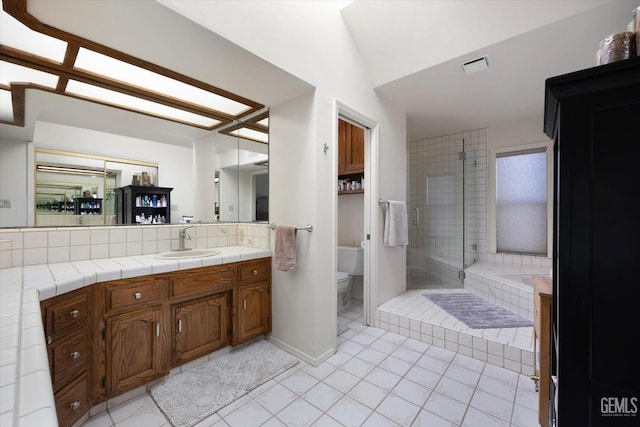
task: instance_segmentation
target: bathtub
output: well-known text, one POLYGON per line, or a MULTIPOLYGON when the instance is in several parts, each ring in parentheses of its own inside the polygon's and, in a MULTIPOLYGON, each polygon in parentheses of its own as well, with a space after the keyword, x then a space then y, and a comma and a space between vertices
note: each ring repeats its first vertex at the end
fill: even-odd
POLYGON ((465 269, 464 288, 493 303, 533 321, 533 275, 549 275, 549 267, 527 267, 499 264, 477 263, 465 269))
POLYGON ((508 274, 504 275, 498 275, 497 278, 502 281, 503 279, 507 283, 513 283, 518 286, 523 285, 527 287, 533 287, 533 274, 508 274))

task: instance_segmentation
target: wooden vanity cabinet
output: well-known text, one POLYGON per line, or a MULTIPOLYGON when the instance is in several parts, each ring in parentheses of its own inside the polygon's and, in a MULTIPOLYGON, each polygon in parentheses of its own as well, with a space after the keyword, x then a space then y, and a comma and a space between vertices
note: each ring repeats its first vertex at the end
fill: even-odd
POLYGON ((166 297, 166 279, 156 276, 142 277, 112 281, 99 284, 99 295, 104 298, 105 317, 102 338, 104 342, 104 375, 102 382, 105 397, 110 398, 166 375, 169 371, 165 307, 163 303, 166 297))
POLYGON ((245 262, 239 266, 238 271, 239 280, 236 303, 237 319, 235 343, 239 344, 259 336, 271 332, 271 263, 264 259, 245 262))
POLYGON ((59 426, 71 426, 77 420, 89 409, 88 380, 87 370, 88 364, 88 327, 87 322, 88 306, 86 289, 81 289, 46 300, 41 303, 41 310, 46 340, 50 371, 59 426))
MULTIPOLYGON (((89 344, 88 400, 94 405, 167 375, 171 369, 225 347, 242 343, 271 331, 271 258, 259 259, 99 283, 87 288, 89 307, 89 344)), ((61 313, 56 319, 58 326, 65 321, 61 313)))

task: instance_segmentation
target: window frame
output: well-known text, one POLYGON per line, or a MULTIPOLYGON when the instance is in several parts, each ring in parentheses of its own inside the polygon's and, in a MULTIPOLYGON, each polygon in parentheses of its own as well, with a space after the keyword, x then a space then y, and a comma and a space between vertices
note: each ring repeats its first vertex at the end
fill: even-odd
POLYGON ((501 147, 490 150, 489 156, 488 181, 488 234, 488 251, 490 255, 511 255, 540 257, 551 258, 553 243, 553 140, 548 141, 518 145, 501 147), (496 164, 497 158, 500 154, 509 153, 516 154, 520 152, 523 154, 536 149, 546 149, 547 195, 547 249, 545 255, 537 254, 528 254, 512 252, 498 252, 497 247, 496 200, 497 186, 496 173, 496 164))

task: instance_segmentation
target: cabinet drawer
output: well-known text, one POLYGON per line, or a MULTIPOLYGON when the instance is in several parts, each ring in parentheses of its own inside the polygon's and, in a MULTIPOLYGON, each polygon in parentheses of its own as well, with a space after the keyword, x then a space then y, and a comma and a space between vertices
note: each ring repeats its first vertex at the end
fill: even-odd
POLYGON ((263 281, 267 280, 269 271, 269 264, 266 259, 260 259, 262 260, 250 261, 243 263, 238 266, 239 274, 239 284, 243 284, 254 283, 263 281))
POLYGON ((48 349, 53 389, 57 391, 84 372, 86 371, 88 360, 88 349, 87 326, 70 333, 62 339, 55 341, 48 345, 48 349))
POLYGON ((84 326, 86 323, 88 304, 87 303, 86 291, 84 289, 76 295, 71 297, 57 297, 62 298, 59 302, 57 300, 43 307, 44 311, 44 319, 45 333, 50 336, 62 331, 76 327, 84 326))
POLYGON ((152 279, 138 279, 140 280, 133 279, 110 282, 106 284, 106 295, 105 302, 107 312, 117 309, 124 308, 131 308, 143 305, 161 303, 163 298, 164 280, 160 278, 152 279))
POLYGON ((89 410, 88 387, 88 381, 87 376, 85 373, 55 395, 56 410, 58 418, 58 422, 61 427, 70 426, 84 415, 89 410))
POLYGON ((222 266, 209 267, 206 271, 200 271, 196 273, 184 274, 170 279, 170 296, 174 297, 192 293, 215 292, 234 285, 236 281, 236 267, 233 265, 224 265, 222 266))

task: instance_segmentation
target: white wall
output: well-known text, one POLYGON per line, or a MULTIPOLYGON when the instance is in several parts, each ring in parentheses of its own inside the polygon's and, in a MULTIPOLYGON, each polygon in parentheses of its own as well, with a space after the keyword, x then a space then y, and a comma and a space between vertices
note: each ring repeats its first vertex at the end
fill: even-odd
POLYGON ((543 128, 543 116, 536 116, 523 120, 495 125, 488 128, 487 149, 489 150, 497 148, 541 142, 550 140, 544 133, 543 128))
POLYGON ((12 227, 23 226, 26 224, 33 224, 33 218, 28 218, 27 210, 28 194, 33 194, 33 188, 29 188, 26 171, 28 170, 28 145, 26 141, 20 141, 6 140, 0 138, 0 199, 10 200, 11 208, 0 208, 0 227, 12 227))
POLYGON ((194 141, 193 149, 193 182, 194 186, 193 195, 193 200, 194 208, 193 212, 194 220, 199 221, 213 221, 215 214, 215 177, 216 147, 215 138, 211 137, 207 137, 194 141))
MULTIPOLYGON (((182 215, 193 215, 194 209, 193 201, 195 194, 192 168, 193 164, 193 148, 165 144, 113 134, 43 122, 37 122, 34 134, 33 147, 38 148, 46 148, 72 152, 92 154, 124 159, 158 163, 158 186, 174 188, 171 194, 171 222, 179 222, 182 215)), ((33 172, 33 165, 30 165, 28 174, 33 172)), ((33 190, 29 189, 28 194, 33 194, 33 190)), ((23 197, 27 197, 26 191, 23 197)))
MULTIPOLYGON (((374 182, 368 184, 373 202, 380 198, 406 200, 406 130, 404 113, 376 96, 341 14, 342 2, 223 2, 216 13, 207 17, 216 21, 217 33, 316 87, 314 92, 270 108, 270 223, 299 225, 314 224, 313 233, 298 233, 298 272, 273 272, 274 317, 272 338, 313 364, 332 354, 336 346, 335 317, 336 295, 335 275, 337 238, 337 101, 378 123, 375 133, 379 150, 373 157, 374 182), (324 143, 330 147, 325 154, 324 143)), ((371 208, 372 253, 377 257, 371 261, 376 298, 371 302, 374 307, 406 290, 406 249, 382 247, 383 215, 376 202, 371 208)))
POLYGON ((338 196, 338 245, 347 246, 351 246, 355 244, 359 244, 363 240, 364 232, 364 194, 349 194, 338 196))

